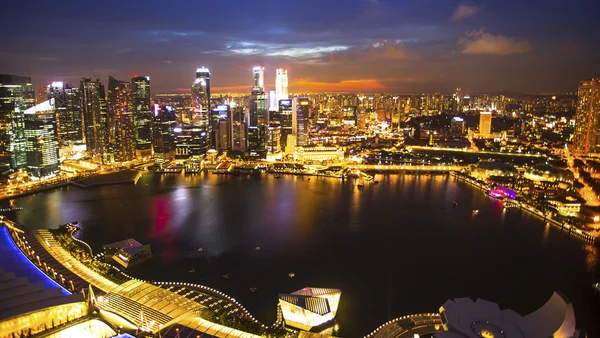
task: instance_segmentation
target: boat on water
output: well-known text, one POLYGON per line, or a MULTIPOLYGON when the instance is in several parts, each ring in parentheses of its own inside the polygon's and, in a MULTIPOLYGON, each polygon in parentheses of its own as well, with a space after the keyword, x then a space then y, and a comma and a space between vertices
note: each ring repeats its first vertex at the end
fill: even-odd
POLYGON ((372 183, 377 184, 381 183, 377 180, 376 180, 372 183))
POLYGON ((254 292, 258 289, 256 288, 250 288, 251 293, 252 292, 254 292))
POLYGON ((295 277, 295 273, 291 272, 293 273, 289 273, 288 276, 291 278, 295 277))
POLYGON ((203 252, 203 248, 198 248, 197 252, 198 251, 199 252, 203 252))
POLYGON ((360 178, 357 184, 358 189, 359 188, 363 188, 365 184, 365 182, 363 178, 360 178))
POLYGON ((257 246, 255 249, 255 251, 260 251, 261 249, 261 247, 257 246))
POLYGON ((452 203, 454 207, 457 207, 458 205, 459 204, 455 201, 452 202, 452 203))
POLYGON ((224 274, 222 277, 226 279, 228 279, 230 275, 228 274, 224 274))
POLYGON ((281 178, 281 174, 276 174, 275 173, 274 178, 277 179, 281 178))
POLYGON ((188 271, 190 273, 194 273, 195 271, 195 269, 193 268, 188 271))
POLYGON ((476 210, 476 209, 472 211, 472 215, 477 215, 479 212, 479 210, 476 210))

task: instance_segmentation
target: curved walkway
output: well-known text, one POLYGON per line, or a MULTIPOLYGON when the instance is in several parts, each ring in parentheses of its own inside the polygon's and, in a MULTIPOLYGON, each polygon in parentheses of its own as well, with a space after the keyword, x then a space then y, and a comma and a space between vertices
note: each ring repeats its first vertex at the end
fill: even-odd
POLYGON ((424 314, 417 314, 400 317, 385 323, 364 338, 412 338, 415 334, 422 335, 438 333, 443 331, 440 315, 436 313, 428 313, 424 314))

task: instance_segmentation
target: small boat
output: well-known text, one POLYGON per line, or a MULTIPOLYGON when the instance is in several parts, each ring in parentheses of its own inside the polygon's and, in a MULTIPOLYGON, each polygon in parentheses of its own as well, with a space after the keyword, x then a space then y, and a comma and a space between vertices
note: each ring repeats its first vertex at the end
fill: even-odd
POLYGON ((230 275, 228 274, 224 274, 222 277, 226 279, 228 279, 230 275))
POLYGON ((199 247, 197 251, 199 252, 203 252, 203 248, 200 247, 200 249, 199 247))
POLYGON ((372 183, 377 184, 381 183, 380 182, 376 180, 372 183))
POLYGON ((308 182, 309 181, 312 179, 308 178, 308 182))
POLYGON ((479 212, 479 210, 473 210, 472 213, 472 215, 477 215, 479 212))
POLYGON ((273 176, 275 177, 273 178, 277 179, 281 178, 281 175, 279 174, 277 174, 273 176))
POLYGON ((252 292, 254 292, 258 289, 256 288, 250 288, 251 293, 252 292))
POLYGON ((195 271, 195 269, 193 268, 188 271, 190 273, 194 273, 195 271))
POLYGON ((452 203, 454 207, 457 207, 458 205, 459 204, 455 201, 452 202, 452 203))
POLYGON ((291 272, 293 273, 289 273, 288 276, 291 278, 295 277, 295 273, 291 272))
POLYGON ((261 249, 258 245, 255 249, 255 251, 260 251, 261 249))

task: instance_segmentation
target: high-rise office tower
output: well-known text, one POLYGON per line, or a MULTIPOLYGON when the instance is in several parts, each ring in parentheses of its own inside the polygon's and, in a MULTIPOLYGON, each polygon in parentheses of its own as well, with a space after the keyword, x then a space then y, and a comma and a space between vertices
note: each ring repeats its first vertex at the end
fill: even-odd
POLYGON ((207 126, 209 118, 211 97, 210 90, 210 72, 208 68, 203 67, 196 69, 196 78, 192 86, 192 110, 191 125, 196 126, 207 126))
POLYGON ((219 105, 211 110, 211 128, 213 132, 211 139, 213 143, 212 145, 214 149, 221 150, 229 150, 233 142, 231 139, 232 135, 231 124, 232 120, 231 111, 229 105, 219 105))
POLYGON ((59 145, 62 147, 69 147, 83 142, 84 139, 83 130, 84 132, 83 123, 82 98, 80 88, 75 88, 62 82, 52 82, 47 88, 47 99, 54 99, 54 107, 56 115, 56 123, 59 145))
POLYGON ((248 146, 247 148, 251 155, 256 156, 263 158, 266 156, 267 148, 266 140, 267 126, 263 125, 258 126, 248 126, 247 131, 247 136, 248 146))
POLYGON ((463 118, 456 116, 451 120, 450 130, 452 133, 456 133, 462 136, 465 132, 465 122, 463 118))
POLYGON ((27 166, 27 170, 32 176, 39 177, 43 177, 57 173, 59 169, 59 147, 55 109, 55 99, 52 98, 24 111, 26 148, 27 166))
POLYGON ((278 101, 288 99, 288 70, 286 69, 280 68, 276 70, 276 100, 278 101))
POLYGON ((281 141, 280 139, 280 144, 287 148, 287 140, 289 135, 293 134, 293 116, 294 112, 293 107, 294 105, 290 99, 280 100, 278 105, 279 107, 279 111, 280 133, 281 141))
POLYGON ((267 149, 268 153, 272 154, 276 154, 281 152, 281 129, 280 125, 276 124, 277 125, 270 125, 267 129, 267 136, 266 134, 267 142, 267 149))
POLYGON ((108 125, 104 85, 98 80, 93 81, 88 78, 82 78, 80 86, 80 90, 82 98, 82 111, 84 130, 85 143, 88 151, 94 156, 103 160, 103 156, 105 151, 105 145, 107 141, 108 125))
POLYGON ((152 143, 154 157, 163 160, 169 160, 174 157, 175 149, 175 136, 174 131, 176 127, 176 118, 175 113, 170 106, 166 106, 166 107, 155 104, 152 125, 152 136, 153 134, 152 143))
POLYGON ((591 153, 600 153, 600 79, 582 80, 579 85, 578 92, 576 115, 574 138, 573 146, 575 155, 587 155, 591 153))
POLYGON ((480 112, 479 132, 480 136, 484 138, 488 138, 492 135, 491 132, 492 113, 488 111, 487 111, 480 112))
POLYGON ((242 108, 234 108, 232 115, 232 125, 231 129, 232 133, 232 143, 231 150, 243 152, 247 150, 247 138, 246 140, 247 125, 245 119, 246 114, 244 114, 242 108))
POLYGON ((257 87, 261 89, 261 91, 265 91, 264 82, 264 67, 258 66, 257 66, 253 68, 253 87, 257 87))
POLYGON ((0 75, 0 150, 2 154, 10 163, 11 169, 16 170, 26 168, 27 164, 27 158, 26 151, 24 111, 33 106, 35 102, 34 88, 29 77, 9 75, 0 75))
POLYGON ((300 97, 296 99, 295 111, 294 115, 296 116, 296 127, 297 145, 303 146, 308 145, 309 137, 309 117, 311 113, 311 105, 309 99, 306 97, 300 97))
POLYGON ((258 87, 253 87, 250 98, 250 108, 249 113, 250 115, 249 126, 267 126, 269 122, 268 115, 267 103, 267 99, 265 93, 258 87))
POLYGON ((270 112, 279 110, 278 104, 278 100, 276 95, 276 91, 270 91, 268 95, 269 103, 269 110, 270 112))
POLYGON ((133 111, 135 124, 136 146, 136 151, 138 156, 148 156, 152 154, 152 141, 153 137, 152 132, 152 125, 153 115, 150 104, 150 78, 147 76, 137 76, 132 78, 131 82, 133 111))
POLYGON ((121 81, 109 76, 107 104, 107 108, 110 128, 109 133, 109 139, 111 142, 111 147, 114 153, 114 157, 117 162, 123 162, 135 159, 136 151, 136 141, 135 124, 131 96, 131 82, 121 81))

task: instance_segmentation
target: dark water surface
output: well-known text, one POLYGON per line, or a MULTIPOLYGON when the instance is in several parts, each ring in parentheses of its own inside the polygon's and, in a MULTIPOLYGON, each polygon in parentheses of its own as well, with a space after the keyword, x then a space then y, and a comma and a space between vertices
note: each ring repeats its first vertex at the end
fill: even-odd
POLYGON ((579 325, 595 337, 599 334, 596 319, 600 313, 600 301, 592 296, 591 284, 598 278, 598 249, 572 237, 528 214, 514 209, 508 210, 479 191, 448 176, 393 175, 377 177, 382 183, 359 189, 352 182, 326 178, 286 177, 239 177, 204 174, 196 176, 147 174, 135 185, 111 186, 87 189, 69 188, 39 194, 15 200, 15 205, 26 207, 15 216, 17 221, 31 228, 50 228, 78 219, 84 228, 80 238, 88 242, 97 253, 104 244, 132 237, 145 244, 151 244, 155 258, 131 271, 133 275, 145 279, 194 282, 216 288, 234 297, 265 324, 275 321, 278 293, 288 293, 306 286, 341 288, 342 292, 338 321, 342 337, 361 337, 391 318, 414 313, 436 312, 446 299, 457 297, 485 298, 525 314, 542 305, 555 290, 563 292, 574 304, 579 325), (472 217, 472 209, 479 209, 479 215, 472 217), (452 201, 458 201, 458 208, 452 207, 452 201), (249 288, 259 288, 253 294, 249 288))

